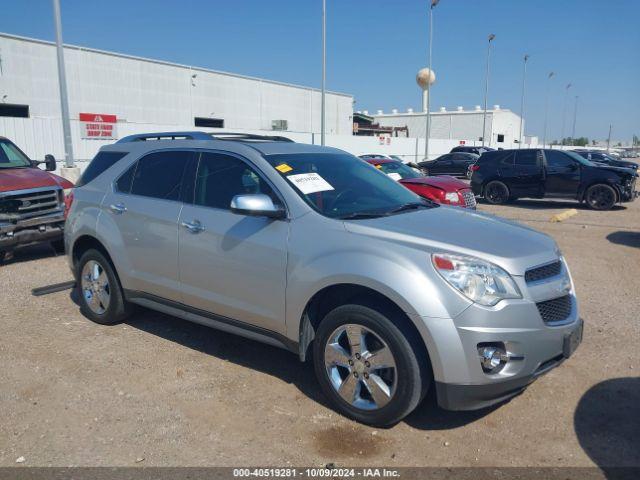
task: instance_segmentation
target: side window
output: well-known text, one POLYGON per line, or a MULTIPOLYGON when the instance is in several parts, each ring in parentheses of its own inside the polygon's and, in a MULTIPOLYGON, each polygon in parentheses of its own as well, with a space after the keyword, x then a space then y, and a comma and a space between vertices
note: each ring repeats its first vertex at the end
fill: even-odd
POLYGON ((180 200, 182 184, 182 179, 186 164, 193 155, 193 152, 183 151, 167 151, 152 153, 147 155, 138 160, 133 179, 131 190, 131 194, 167 200, 180 200))
POLYGON ((136 161, 132 166, 127 169, 118 179, 116 183, 116 190, 121 193, 125 193, 127 194, 131 192, 131 188, 132 182, 137 165, 136 161))
POLYGON ((516 166, 534 166, 538 165, 538 156, 536 150, 521 150, 516 152, 515 162, 516 166))
POLYGON ((514 163, 514 158, 515 156, 513 152, 508 152, 498 157, 500 158, 498 162, 500 166, 507 167, 513 167, 514 163))
POLYGON ((99 152, 90 163, 84 171, 76 186, 80 186, 85 185, 109 168, 122 158, 128 154, 128 152, 116 152, 107 151, 103 152, 99 152))
POLYGON ((567 155, 559 151, 547 150, 545 154, 547 162, 547 166, 553 168, 566 170, 575 164, 574 160, 567 155))
POLYGON ((244 162, 235 157, 227 155, 214 153, 202 153, 200 160, 196 177, 195 198, 195 204, 210 207, 229 210, 231 201, 234 196, 242 194, 255 194, 259 193, 269 195, 275 204, 280 204, 280 201, 266 181, 244 162))

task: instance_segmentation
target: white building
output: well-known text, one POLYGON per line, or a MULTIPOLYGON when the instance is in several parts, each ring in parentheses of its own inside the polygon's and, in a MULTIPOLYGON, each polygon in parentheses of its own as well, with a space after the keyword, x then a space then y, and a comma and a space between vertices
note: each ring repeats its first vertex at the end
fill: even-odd
MULTIPOLYGON (((151 131, 220 128, 230 131, 282 130, 308 138, 320 132, 321 92, 316 89, 267 80, 75 46, 66 45, 64 50, 74 153, 76 159, 91 159, 100 146, 132 133, 151 131)), ((0 33, 0 135, 12 137, 32 158, 42 158, 45 153, 53 153, 60 159, 63 155, 61 116, 55 43, 0 33)), ((347 94, 326 93, 326 132, 330 135, 352 135, 353 96, 347 94)))
MULTIPOLYGON (((452 111, 448 111, 443 107, 436 111, 431 112, 431 138, 457 140, 469 142, 482 141, 483 121, 483 111, 479 105, 472 110, 465 110, 462 106, 452 111)), ((499 105, 495 105, 493 109, 487 110, 486 119, 486 130, 487 134, 486 143, 497 147, 503 146, 507 148, 518 141, 521 124, 520 116, 507 109, 501 109, 499 105)), ((394 110, 390 113, 379 112, 374 116, 375 122, 383 126, 408 127, 408 136, 415 138, 424 138, 426 129, 426 118, 424 112, 414 112, 410 109, 406 112, 398 112, 394 110)))

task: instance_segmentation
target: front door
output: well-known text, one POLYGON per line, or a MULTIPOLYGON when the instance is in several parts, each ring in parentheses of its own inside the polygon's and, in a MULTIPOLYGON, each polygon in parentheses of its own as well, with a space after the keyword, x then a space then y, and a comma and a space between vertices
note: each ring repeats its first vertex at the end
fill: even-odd
POLYGON ((112 229, 101 233, 110 239, 115 254, 118 258, 118 264, 127 281, 126 288, 158 296, 163 298, 179 301, 178 264, 177 236, 178 232, 178 220, 181 208, 182 179, 185 168, 193 156, 192 152, 172 150, 151 153, 141 158, 116 180, 113 191, 107 193, 103 201, 103 215, 110 215, 110 220, 99 223, 106 229, 112 229))
POLYGON ((183 303, 198 309, 279 333, 285 333, 285 304, 288 221, 234 214, 230 210, 230 204, 233 197, 240 194, 261 193, 269 195, 278 205, 283 203, 262 176, 243 159, 224 153, 205 152, 201 154, 196 177, 195 194, 192 204, 185 204, 179 219, 179 266, 183 303))
POLYGON ((580 166, 578 162, 562 151, 545 150, 546 170, 545 191, 545 195, 557 197, 567 197, 576 198, 580 183, 581 173, 580 166))

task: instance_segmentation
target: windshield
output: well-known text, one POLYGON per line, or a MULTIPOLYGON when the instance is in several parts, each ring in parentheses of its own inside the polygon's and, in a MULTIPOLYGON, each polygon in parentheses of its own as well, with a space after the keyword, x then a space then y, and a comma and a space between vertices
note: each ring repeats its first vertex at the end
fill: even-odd
POLYGON ((293 188, 310 206, 323 215, 333 218, 366 218, 387 215, 417 208, 427 208, 435 205, 422 199, 371 165, 353 156, 346 154, 322 153, 305 154, 282 154, 265 156, 266 160, 291 184, 293 188))
POLYGON ((12 143, 6 140, 0 140, 0 168, 19 168, 30 167, 31 163, 27 157, 12 143))
POLYGON ((397 180, 422 177, 422 175, 410 167, 400 162, 394 161, 376 164, 375 167, 392 178, 397 181, 397 180))
POLYGON ((568 155, 575 160, 584 165, 589 166, 595 166, 592 162, 586 159, 577 153, 572 151, 564 151, 563 153, 567 154, 568 155))

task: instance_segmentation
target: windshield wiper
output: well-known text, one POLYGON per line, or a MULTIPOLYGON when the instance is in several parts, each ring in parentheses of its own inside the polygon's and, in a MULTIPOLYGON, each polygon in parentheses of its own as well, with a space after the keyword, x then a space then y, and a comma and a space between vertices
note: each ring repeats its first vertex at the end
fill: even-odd
POLYGON ((423 202, 409 202, 411 203, 406 203, 399 206, 394 209, 389 211, 388 214, 400 213, 400 212, 422 208, 430 208, 433 206, 423 202))
POLYGON ((372 218, 376 218, 385 216, 388 214, 385 212, 368 212, 365 211, 361 212, 355 212, 338 217, 338 219, 343 220, 359 219, 372 218))

